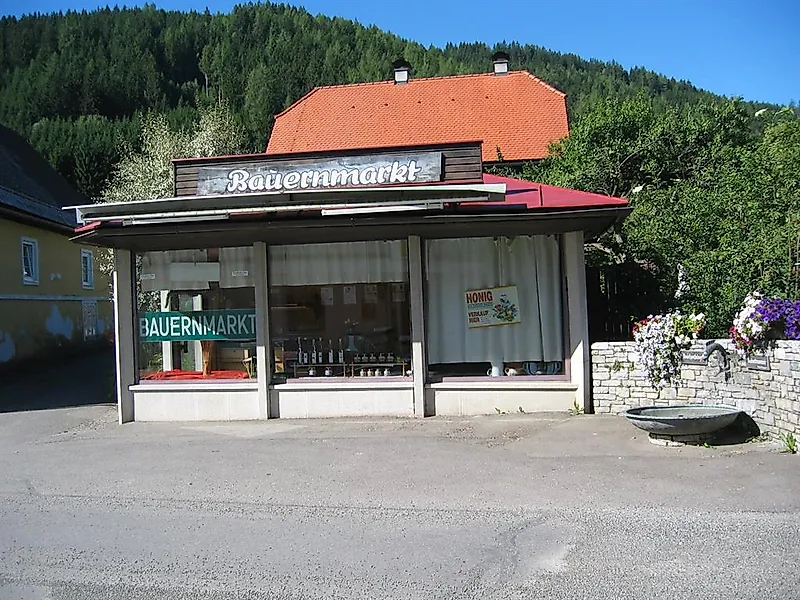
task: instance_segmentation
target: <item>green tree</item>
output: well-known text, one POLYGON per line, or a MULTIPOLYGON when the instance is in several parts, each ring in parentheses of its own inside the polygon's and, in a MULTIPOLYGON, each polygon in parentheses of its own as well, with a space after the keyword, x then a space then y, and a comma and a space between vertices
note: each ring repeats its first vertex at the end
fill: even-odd
POLYGON ((199 123, 190 130, 177 130, 172 128, 163 114, 151 113, 145 117, 142 124, 140 144, 138 149, 128 149, 114 170, 102 197, 105 202, 117 202, 172 197, 174 184, 173 159, 180 158, 234 154, 241 151, 244 138, 243 130, 226 105, 211 105, 201 109, 199 123))
POLYGON ((724 335, 735 311, 748 291, 756 289, 768 294, 791 296, 796 293, 797 279, 793 264, 798 237, 797 222, 800 199, 796 173, 800 171, 800 152, 796 149, 800 122, 787 110, 772 122, 756 127, 743 102, 708 103, 659 111, 652 100, 639 95, 631 100, 605 100, 574 122, 570 137, 554 145, 548 158, 524 169, 524 177, 547 183, 630 198, 634 210, 621 227, 604 235, 589 249, 592 260, 613 270, 640 271, 641 276, 649 275, 657 285, 650 296, 637 287, 642 278, 631 279, 635 286, 620 298, 627 306, 615 307, 619 314, 640 318, 644 313, 678 306, 706 312, 709 335, 724 335), (679 267, 687 272, 689 292, 675 297, 679 267))

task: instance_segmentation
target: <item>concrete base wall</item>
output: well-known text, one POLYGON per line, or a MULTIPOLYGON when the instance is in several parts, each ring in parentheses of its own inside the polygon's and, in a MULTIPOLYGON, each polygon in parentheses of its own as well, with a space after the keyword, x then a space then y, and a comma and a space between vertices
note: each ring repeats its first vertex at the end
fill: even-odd
POLYGON ((784 432, 800 434, 800 341, 777 341, 772 349, 768 350, 769 370, 757 370, 748 365, 742 356, 735 352, 729 340, 717 340, 728 352, 729 362, 727 370, 718 352, 712 354, 707 365, 682 365, 681 382, 677 387, 658 389, 652 387, 640 365, 634 342, 596 343, 592 345, 593 407, 596 413, 618 413, 632 407, 650 405, 723 404, 737 407, 752 417, 763 431, 775 433, 784 432))
POLYGON ((322 389, 316 389, 306 386, 291 384, 281 385, 270 391, 270 416, 282 418, 315 418, 365 416, 383 416, 410 417, 414 415, 413 387, 411 383, 400 387, 361 387, 356 385, 322 389))
POLYGON ((434 414, 448 416, 463 416, 497 414, 498 411, 512 413, 520 412, 520 406, 524 412, 565 411, 571 409, 577 400, 579 406, 583 406, 583 399, 578 397, 578 386, 571 384, 555 384, 551 385, 537 384, 535 388, 518 386, 504 387, 485 385, 477 385, 463 384, 436 384, 426 391, 428 405, 433 407, 434 414))
MULTIPOLYGON (((270 390, 269 416, 275 418, 374 417, 415 417, 413 381, 399 384, 366 383, 340 384, 336 387, 298 384, 281 384, 270 390)), ((134 413, 133 419, 137 421, 223 421, 264 419, 264 411, 260 401, 256 382, 220 384, 177 382, 168 384, 150 383, 132 386, 134 413)), ((535 383, 512 382, 487 384, 472 382, 437 384, 426 389, 426 401, 430 415, 463 416, 518 412, 521 407, 524 412, 565 411, 580 403, 577 386, 568 382, 535 383)))
POLYGON ((169 386, 162 386, 158 384, 144 384, 133 387, 134 407, 134 420, 139 421, 217 421, 256 420, 260 418, 258 392, 256 384, 250 384, 224 389, 209 389, 205 386, 182 383, 169 386))

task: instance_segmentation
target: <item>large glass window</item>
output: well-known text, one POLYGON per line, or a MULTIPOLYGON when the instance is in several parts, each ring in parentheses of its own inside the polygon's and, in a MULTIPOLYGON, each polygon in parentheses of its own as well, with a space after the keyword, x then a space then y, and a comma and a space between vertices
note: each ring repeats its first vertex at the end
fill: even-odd
POLYGON ((269 296, 271 336, 273 347, 273 367, 276 380, 313 377, 402 377, 410 374, 410 330, 407 246, 406 241, 371 241, 345 243, 272 246, 269 252, 269 296))
POLYGON ((252 247, 147 252, 137 256, 138 285, 137 290, 137 321, 139 380, 241 379, 255 377, 255 307, 253 253, 252 247))
POLYGON ((560 375, 564 368, 562 290, 559 243, 557 236, 518 236, 430 240, 426 245, 428 359, 431 379, 451 376, 560 375))

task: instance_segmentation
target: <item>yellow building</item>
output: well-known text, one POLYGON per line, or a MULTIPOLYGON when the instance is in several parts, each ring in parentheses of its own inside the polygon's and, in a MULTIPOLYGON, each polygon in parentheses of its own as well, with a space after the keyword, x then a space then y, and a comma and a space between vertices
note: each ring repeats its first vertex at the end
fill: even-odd
POLYGON ((19 134, 0 126, 0 268, 0 367, 25 360, 55 356, 99 341, 113 328, 108 279, 98 269, 98 249, 74 244, 70 240, 76 225, 73 215, 61 207, 86 203, 86 198, 74 190, 19 134))

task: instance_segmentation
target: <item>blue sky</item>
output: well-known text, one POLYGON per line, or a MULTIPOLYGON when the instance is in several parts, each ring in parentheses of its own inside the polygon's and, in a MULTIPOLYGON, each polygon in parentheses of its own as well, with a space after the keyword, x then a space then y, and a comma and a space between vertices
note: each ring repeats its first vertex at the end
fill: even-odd
MULTIPOLYGON (((372 24, 423 44, 442 46, 448 42, 481 41, 491 44, 505 40, 539 45, 550 49, 603 60, 614 60, 626 67, 642 66, 720 94, 783 104, 792 100, 800 102, 800 0, 565 0, 297 0, 289 3, 305 7, 311 12, 354 19, 366 25, 372 24)), ((19 15, 23 13, 90 9, 107 4, 92 0, 0 0, 0 13, 19 15)), ((164 9, 202 10, 207 7, 213 12, 228 12, 235 3, 231 0, 160 0, 155 5, 164 9)), ((119 5, 134 6, 142 2, 124 2, 119 5)))

